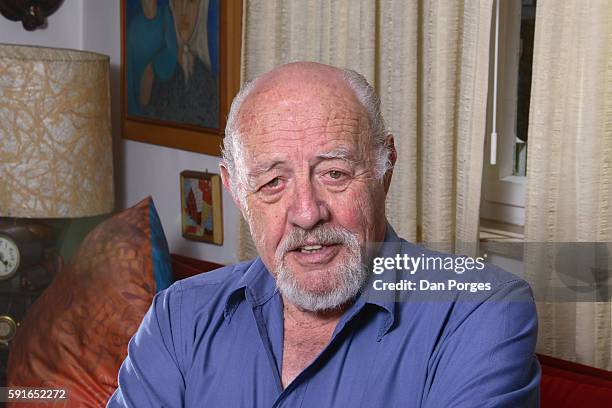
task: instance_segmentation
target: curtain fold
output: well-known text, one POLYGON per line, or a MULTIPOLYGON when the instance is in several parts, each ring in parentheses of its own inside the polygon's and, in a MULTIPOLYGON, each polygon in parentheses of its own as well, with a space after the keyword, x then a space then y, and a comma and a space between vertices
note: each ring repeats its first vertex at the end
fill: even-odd
POLYGON ((420 57, 423 67, 421 79, 423 89, 420 102, 422 120, 421 143, 422 191, 420 195, 421 203, 422 239, 426 245, 445 251, 475 255, 477 251, 480 199, 486 125, 492 13, 492 0, 459 2, 435 1, 424 1, 423 24, 423 45, 420 57))
POLYGON ((379 2, 377 49, 375 64, 377 68, 374 85, 381 100, 382 113, 390 130, 394 136, 398 157, 386 203, 387 216, 399 235, 413 242, 418 239, 418 198, 419 184, 418 123, 419 69, 418 58, 420 43, 419 17, 421 9, 418 1, 389 0, 379 2))
MULTIPOLYGON (((612 3, 606 0, 539 0, 537 6, 531 103, 529 124, 528 177, 525 232, 526 241, 525 260, 526 275, 535 289, 563 287, 565 278, 558 269, 563 252, 558 250, 559 246, 543 245, 537 243, 602 242, 607 247, 606 264, 611 265, 612 217, 612 81, 612 3)), ((612 303, 594 297, 592 301, 538 303, 540 327, 538 350, 543 353, 612 371, 612 303)), ((608 277, 607 285, 612 284, 608 277)))

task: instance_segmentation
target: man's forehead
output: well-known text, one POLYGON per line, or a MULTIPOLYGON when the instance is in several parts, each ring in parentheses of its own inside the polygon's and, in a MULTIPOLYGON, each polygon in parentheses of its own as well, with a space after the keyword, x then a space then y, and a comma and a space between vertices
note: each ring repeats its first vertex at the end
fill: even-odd
POLYGON ((309 160, 339 149, 360 156, 370 143, 368 115, 356 96, 353 90, 347 83, 341 70, 319 64, 301 63, 283 67, 259 78, 255 86, 243 102, 239 111, 237 123, 238 129, 245 158, 254 169, 268 168, 272 164, 282 161, 274 156, 290 156, 298 150, 300 155, 308 156, 309 160))
MULTIPOLYGON (((267 128, 292 131, 314 130, 318 127, 326 126, 332 130, 334 126, 344 127, 348 131, 353 132, 359 127, 363 128, 368 126, 367 113, 341 74, 340 70, 335 69, 325 76, 318 69, 300 70, 295 68, 283 70, 275 75, 262 77, 257 82, 255 87, 243 102, 238 113, 238 125, 241 134, 257 136, 257 131, 266 132, 267 128)), ((322 66, 326 69, 332 67, 322 66)))
POLYGON ((361 151, 368 148, 371 141, 368 121, 359 111, 346 110, 335 106, 319 111, 299 111, 296 115, 295 110, 289 109, 285 111, 279 110, 265 111, 260 114, 253 113, 250 117, 244 118, 240 125, 241 145, 245 151, 258 155, 274 154, 279 151, 285 154, 296 152, 301 152, 308 156, 327 154, 331 151, 339 151, 352 152, 361 151))

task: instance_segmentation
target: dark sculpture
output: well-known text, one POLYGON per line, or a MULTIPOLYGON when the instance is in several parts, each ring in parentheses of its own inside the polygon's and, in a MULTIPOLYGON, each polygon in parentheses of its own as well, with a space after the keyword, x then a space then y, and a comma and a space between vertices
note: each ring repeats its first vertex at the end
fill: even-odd
POLYGON ((39 27, 44 25, 46 21, 46 17, 55 12, 64 0, 0 0, 0 13, 11 21, 21 21, 25 30, 32 31, 39 27))

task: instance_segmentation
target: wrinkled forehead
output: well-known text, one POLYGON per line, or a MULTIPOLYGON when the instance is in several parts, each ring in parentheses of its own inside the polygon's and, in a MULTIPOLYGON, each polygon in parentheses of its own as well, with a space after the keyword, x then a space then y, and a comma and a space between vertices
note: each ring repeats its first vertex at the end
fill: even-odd
POLYGON ((243 147, 256 146, 274 136, 289 139, 293 137, 324 144, 326 138, 344 138, 346 142, 365 146, 371 144, 368 115, 353 91, 343 78, 341 73, 336 70, 327 72, 286 72, 270 77, 263 77, 243 103, 238 114, 238 129, 243 147))

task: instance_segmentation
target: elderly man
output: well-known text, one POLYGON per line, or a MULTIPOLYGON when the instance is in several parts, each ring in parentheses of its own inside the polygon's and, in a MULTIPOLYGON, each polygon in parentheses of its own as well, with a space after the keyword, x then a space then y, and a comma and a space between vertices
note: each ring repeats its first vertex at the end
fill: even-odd
MULTIPOLYGON (((385 201, 396 157, 393 139, 385 130, 378 98, 360 74, 315 63, 292 63, 275 69, 245 86, 234 101, 228 121, 221 171, 224 185, 248 222, 259 256, 253 260, 187 279, 158 294, 129 346, 128 355, 119 373, 119 386, 108 406, 195 407, 518 407, 537 406, 540 374, 534 351, 537 322, 530 290, 524 282, 490 265, 473 277, 485 294, 438 286, 444 296, 419 296, 415 291, 399 300, 387 294, 372 294, 375 286, 397 282, 402 256, 424 259, 435 254, 399 239, 385 218, 385 201), (386 278, 372 282, 370 268, 373 258, 388 260, 386 278)), ((447 276, 448 271, 428 271, 428 278, 447 276)))

